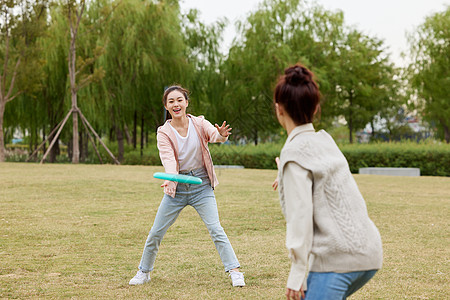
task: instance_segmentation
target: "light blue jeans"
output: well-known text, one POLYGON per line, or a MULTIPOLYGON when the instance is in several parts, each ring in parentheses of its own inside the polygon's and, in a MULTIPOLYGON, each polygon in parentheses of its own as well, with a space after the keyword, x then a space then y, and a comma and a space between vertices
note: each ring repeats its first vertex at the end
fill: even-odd
POLYGON ((152 227, 147 238, 139 267, 139 269, 145 272, 149 272, 153 270, 154 264, 159 247, 164 236, 169 228, 175 221, 184 207, 191 205, 199 214, 207 228, 219 254, 226 271, 240 267, 239 263, 227 236, 224 231, 220 223, 215 196, 205 169, 201 168, 183 174, 199 177, 203 180, 201 185, 178 183, 175 198, 165 194, 159 207, 152 227))
POLYGON ((307 290, 305 293, 305 300, 316 300, 329 299, 338 300, 345 299, 365 285, 375 274, 378 270, 371 270, 369 271, 361 271, 345 273, 336 273, 330 272, 326 273, 318 272, 310 272, 307 279, 307 290))

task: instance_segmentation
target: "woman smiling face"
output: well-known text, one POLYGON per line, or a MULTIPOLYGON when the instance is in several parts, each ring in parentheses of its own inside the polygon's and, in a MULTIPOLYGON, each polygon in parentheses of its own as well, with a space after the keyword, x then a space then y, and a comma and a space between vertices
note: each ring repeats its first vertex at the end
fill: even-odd
POLYGON ((167 99, 165 105, 166 110, 169 112, 173 119, 185 117, 186 115, 186 109, 188 106, 188 100, 186 100, 185 95, 181 92, 177 90, 174 90, 167 95, 167 99))

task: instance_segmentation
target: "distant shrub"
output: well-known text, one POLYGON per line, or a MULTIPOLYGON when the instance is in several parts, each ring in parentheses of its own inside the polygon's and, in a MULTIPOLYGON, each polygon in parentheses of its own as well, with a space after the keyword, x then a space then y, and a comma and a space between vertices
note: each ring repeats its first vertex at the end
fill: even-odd
POLYGON ((149 152, 143 153, 142 157, 139 151, 133 151, 125 154, 124 157, 122 164, 129 165, 161 165, 160 159, 158 154, 156 153, 151 153, 149 152))
MULTIPOLYGON (((368 167, 403 167, 420 168, 421 175, 436 176, 450 176, 450 145, 436 142, 415 143, 411 142, 398 142, 394 143, 354 144, 344 144, 339 146, 347 159, 352 173, 359 173, 359 168, 368 167)), ((263 169, 276 169, 275 157, 279 156, 283 144, 266 143, 257 145, 245 145, 211 144, 209 148, 215 165, 240 165, 246 168, 263 169)), ((141 156, 140 149, 134 149, 130 146, 126 146, 124 157, 122 164, 129 165, 161 165, 158 151, 154 143, 144 150, 141 156)), ((101 146, 99 150, 104 163, 114 163, 107 153, 101 146)), ((6 159, 10 161, 24 161, 27 155, 17 153, 6 159)), ((86 163, 100 163, 99 159, 90 148, 90 155, 86 163)), ((108 146, 117 158, 117 146, 113 144, 108 146)), ((63 159, 58 159, 59 162, 67 162, 63 159)))
MULTIPOLYGON (((421 175, 438 176, 450 176, 450 145, 439 143, 426 143, 402 142, 400 143, 355 144, 348 144, 340 146, 343 153, 347 159, 352 173, 359 173, 359 168, 366 167, 404 167, 419 168, 421 171, 421 175)), ((220 165, 242 165, 247 168, 266 169, 276 169, 275 157, 279 156, 282 146, 277 144, 262 144, 257 146, 251 145, 242 146, 214 145, 210 147, 214 163, 220 165)))
POLYGON ((359 168, 368 167, 400 167, 420 168, 421 175, 438 176, 450 176, 450 145, 435 143, 437 144, 426 143, 420 144, 414 143, 389 143, 369 144, 347 145, 341 147, 342 152, 346 157, 349 163, 350 168, 353 173, 357 173, 359 168))

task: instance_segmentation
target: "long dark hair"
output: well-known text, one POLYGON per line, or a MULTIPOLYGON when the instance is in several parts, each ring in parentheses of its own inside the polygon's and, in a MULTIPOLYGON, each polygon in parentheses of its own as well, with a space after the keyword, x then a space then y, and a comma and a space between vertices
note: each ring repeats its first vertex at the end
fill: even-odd
POLYGON ((320 94, 318 86, 312 77, 314 77, 313 73, 301 64, 296 64, 296 65, 286 68, 283 74, 279 79, 274 92, 274 102, 282 105, 288 114, 297 125, 300 125, 312 122, 316 111, 320 102, 320 94))

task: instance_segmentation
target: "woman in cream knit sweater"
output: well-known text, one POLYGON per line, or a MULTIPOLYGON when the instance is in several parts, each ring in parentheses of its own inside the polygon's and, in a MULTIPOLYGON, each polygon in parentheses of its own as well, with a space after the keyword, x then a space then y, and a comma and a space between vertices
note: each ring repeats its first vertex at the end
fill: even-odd
POLYGON ((382 247, 380 235, 375 225, 369 218, 365 202, 350 172, 347 161, 330 135, 322 130, 316 132, 312 124, 313 118, 319 108, 320 94, 311 72, 303 66, 295 65, 285 70, 285 74, 281 76, 275 89, 274 98, 276 113, 279 122, 289 135, 277 161, 279 170, 278 177, 274 184, 274 189, 278 187, 280 200, 287 226, 286 244, 292 264, 287 284, 286 295, 288 299, 345 299, 369 281, 382 266, 382 247))

